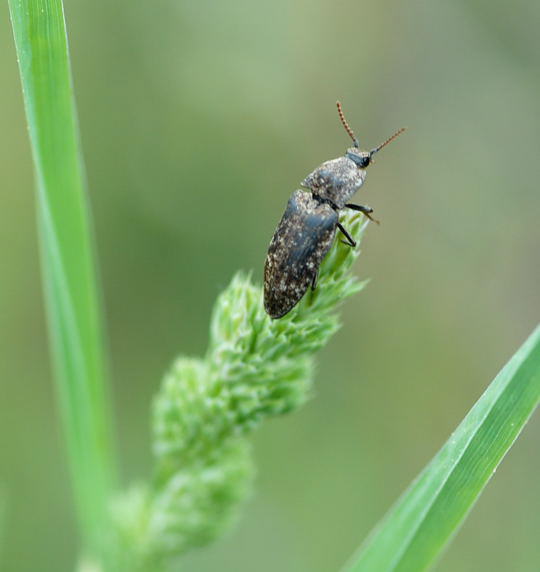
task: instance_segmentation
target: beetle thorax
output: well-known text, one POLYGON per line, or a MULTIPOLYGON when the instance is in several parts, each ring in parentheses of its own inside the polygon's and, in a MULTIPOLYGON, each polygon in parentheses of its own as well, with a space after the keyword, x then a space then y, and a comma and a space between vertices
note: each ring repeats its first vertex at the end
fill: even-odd
MULTIPOLYGON (((318 167, 303 180, 302 185, 310 190, 314 193, 322 198, 331 201, 338 209, 342 209, 364 182, 366 175, 366 169, 360 168, 350 155, 348 151, 346 156, 327 161, 318 167)), ((357 148, 353 150, 360 153, 357 148)))

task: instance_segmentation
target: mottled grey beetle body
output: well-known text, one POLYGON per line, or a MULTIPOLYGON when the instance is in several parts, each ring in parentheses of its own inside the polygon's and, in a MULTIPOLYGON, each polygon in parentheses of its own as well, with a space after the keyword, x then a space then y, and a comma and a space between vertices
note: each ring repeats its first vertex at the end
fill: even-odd
POLYGON ((367 167, 370 163, 373 155, 401 133, 403 128, 382 144, 370 151, 362 151, 358 149, 358 143, 344 117, 338 101, 338 110, 342 123, 354 142, 354 147, 347 150, 345 156, 324 162, 305 178, 301 185, 307 190, 295 190, 291 196, 286 209, 270 243, 264 270, 264 304, 266 312, 274 319, 280 318, 289 312, 300 300, 310 286, 315 289, 319 267, 331 246, 338 228, 351 246, 357 245, 340 223, 338 214, 341 209, 348 208, 361 212, 371 219, 370 214, 373 210, 369 207, 350 204, 348 202, 365 181, 367 167))
POLYGON ((269 248, 264 271, 264 302, 267 313, 273 318, 279 318, 289 312, 303 296, 309 286, 315 284, 319 266, 332 244, 337 227, 338 215, 330 205, 314 198, 311 193, 297 189, 291 196, 284 214, 274 234, 269 248))

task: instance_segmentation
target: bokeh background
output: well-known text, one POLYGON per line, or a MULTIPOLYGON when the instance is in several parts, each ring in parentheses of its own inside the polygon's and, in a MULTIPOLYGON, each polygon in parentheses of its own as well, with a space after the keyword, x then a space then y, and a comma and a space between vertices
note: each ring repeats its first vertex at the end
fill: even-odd
MULTIPOLYGON (((204 353, 211 303, 238 268, 251 269, 259 281, 267 245, 290 193, 318 162, 341 155, 350 141, 338 122, 334 100, 341 98, 349 120, 366 148, 374 146, 404 124, 410 130, 379 155, 356 202, 372 205, 383 225, 369 228, 356 272, 372 279, 367 290, 345 303, 342 329, 320 356, 315 398, 297 414, 265 424, 256 434, 254 449, 259 469, 257 489, 235 530, 213 546, 187 555, 184 570, 323 572, 337 570, 403 489, 434 454, 493 377, 539 320, 540 158, 540 2, 485 0, 387 2, 275 0, 271 2, 81 0, 65 2, 76 91, 106 307, 118 435, 125 483, 150 474, 148 408, 163 373, 177 353, 204 353)), ((0 481, 8 501, 3 549, 5 570, 54 572, 72 569, 77 552, 75 525, 48 358, 35 226, 32 168, 9 18, 5 4, 0 19, 0 262, 0 481)), ((461 531, 436 567, 437 571, 531 571, 540 569, 539 419, 536 415, 505 460, 461 531)))

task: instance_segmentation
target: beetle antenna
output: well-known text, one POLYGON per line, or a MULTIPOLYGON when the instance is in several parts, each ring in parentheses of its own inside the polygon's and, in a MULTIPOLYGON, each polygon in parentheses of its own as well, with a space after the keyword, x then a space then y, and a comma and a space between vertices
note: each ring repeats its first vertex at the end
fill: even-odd
POLYGON ((344 115, 340 101, 337 101, 336 103, 340 119, 345 129, 353 141, 354 147, 358 148, 359 144, 358 140, 354 134, 353 130, 350 127, 344 116, 344 115))
POLYGON ((375 148, 370 151, 370 155, 374 154, 391 142, 396 138, 402 133, 404 132, 406 128, 404 127, 402 128, 401 128, 397 131, 390 137, 381 144, 375 148))

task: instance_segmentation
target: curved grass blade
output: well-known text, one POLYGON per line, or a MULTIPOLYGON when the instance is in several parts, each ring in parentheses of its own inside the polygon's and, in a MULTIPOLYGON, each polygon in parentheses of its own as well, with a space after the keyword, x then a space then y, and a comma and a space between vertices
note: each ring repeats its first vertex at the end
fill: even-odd
POLYGON ((9 0, 10 11, 19 65, 37 184, 37 213, 49 330, 58 396, 67 446, 76 506, 85 553, 94 558, 102 558, 106 532, 107 505, 114 479, 108 395, 106 391, 104 371, 104 353, 100 307, 96 284, 88 210, 85 193, 84 176, 79 142, 62 0, 9 0))
POLYGON ((517 437, 540 401, 540 325, 500 372, 443 447, 378 526, 345 568, 347 572, 421 571, 429 567, 447 544, 474 504, 502 459, 517 437))

